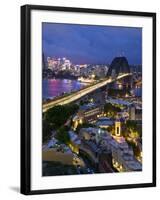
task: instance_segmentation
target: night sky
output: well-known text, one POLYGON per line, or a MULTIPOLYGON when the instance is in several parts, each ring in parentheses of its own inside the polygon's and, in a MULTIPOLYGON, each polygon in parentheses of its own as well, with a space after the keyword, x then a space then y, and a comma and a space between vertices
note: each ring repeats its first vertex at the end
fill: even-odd
POLYGON ((42 37, 43 41, 42 45, 45 56, 49 56, 57 58, 61 57, 65 57, 71 60, 75 64, 83 64, 87 63, 96 64, 106 64, 111 63, 114 57, 119 56, 125 56, 128 60, 129 64, 142 64, 142 28, 115 27, 107 26, 98 26, 78 25, 64 24, 46 23, 42 23, 42 37))

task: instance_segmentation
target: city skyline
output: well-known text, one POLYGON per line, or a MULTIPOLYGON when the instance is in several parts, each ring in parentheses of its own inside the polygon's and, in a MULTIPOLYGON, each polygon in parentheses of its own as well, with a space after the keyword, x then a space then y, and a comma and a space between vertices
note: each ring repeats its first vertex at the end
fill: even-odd
POLYGON ((42 144, 42 176, 72 175, 104 173, 108 173, 135 172, 142 171, 143 160, 142 141, 142 82, 141 59, 142 32, 141 28, 114 27, 100 26, 59 24, 43 23, 43 28, 42 71, 42 121, 43 125, 42 144))
POLYGON ((57 57, 66 57, 72 60, 74 64, 82 64, 86 63, 95 64, 102 64, 111 63, 112 59, 116 56, 125 56, 128 58, 129 64, 142 64, 142 29, 140 28, 118 27, 90 25, 63 24, 47 23, 43 23, 42 28, 42 41, 43 51, 46 56, 57 57))

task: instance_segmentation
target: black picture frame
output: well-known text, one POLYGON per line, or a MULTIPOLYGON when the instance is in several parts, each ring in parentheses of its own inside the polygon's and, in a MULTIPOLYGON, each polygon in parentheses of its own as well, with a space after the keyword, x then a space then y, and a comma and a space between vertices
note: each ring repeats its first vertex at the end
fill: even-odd
POLYGON ((84 8, 60 7, 39 5, 25 5, 21 7, 21 184, 21 193, 26 195, 41 194, 57 193, 74 192, 86 191, 101 190, 122 189, 133 188, 148 187, 152 187, 156 186, 156 13, 142 12, 131 11, 109 10, 96 9, 84 8), (30 170, 31 162, 31 120, 30 122, 31 110, 31 65, 31 11, 33 10, 57 11, 72 12, 102 14, 121 15, 130 16, 134 16, 151 17, 153 21, 153 25, 152 29, 153 37, 153 72, 152 79, 153 77, 153 106, 152 104, 153 110, 153 147, 152 151, 153 159, 152 168, 153 166, 153 172, 152 183, 133 184, 106 186, 85 187, 75 188, 67 188, 44 190, 31 190, 31 168, 30 170))

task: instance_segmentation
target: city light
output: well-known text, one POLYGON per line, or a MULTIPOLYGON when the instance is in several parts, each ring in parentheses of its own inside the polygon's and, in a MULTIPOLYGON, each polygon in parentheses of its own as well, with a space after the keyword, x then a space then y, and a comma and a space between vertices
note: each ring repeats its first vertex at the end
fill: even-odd
MULTIPOLYGON (((55 87, 51 87, 51 91, 55 89, 59 89, 57 83, 63 81, 64 89, 72 87, 74 82, 77 88, 81 84, 86 85, 81 88, 62 92, 60 87, 60 93, 55 97, 43 101, 43 121, 48 124, 47 131, 52 127, 52 138, 49 138, 49 142, 45 140, 43 147, 43 160, 46 161, 59 162, 65 166, 68 166, 68 173, 72 175, 71 166, 74 166, 73 171, 77 174, 103 172, 119 172, 142 171, 142 137, 140 132, 142 127, 142 102, 140 97, 138 102, 135 93, 129 91, 136 88, 136 83, 132 89, 129 84, 124 81, 132 78, 133 74, 128 71, 128 66, 125 68, 126 72, 116 74, 116 70, 112 69, 112 71, 109 70, 115 66, 111 65, 109 69, 104 65, 74 64, 67 57, 59 58, 55 58, 47 57, 47 64, 48 68, 43 68, 43 79, 53 84, 55 87)), ((128 62, 124 59, 124 63, 128 62)), ((114 58, 118 59, 122 58, 114 58)))

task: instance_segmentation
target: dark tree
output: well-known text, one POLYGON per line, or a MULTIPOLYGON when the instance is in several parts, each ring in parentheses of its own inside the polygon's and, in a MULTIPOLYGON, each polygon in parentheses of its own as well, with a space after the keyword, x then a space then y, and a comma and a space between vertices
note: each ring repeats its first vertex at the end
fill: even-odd
POLYGON ((115 117, 119 111, 120 113, 121 111, 121 109, 120 108, 115 106, 110 103, 106 103, 104 106, 104 112, 106 112, 106 114, 110 117, 115 117))
POLYGON ((68 127, 64 126, 60 128, 59 128, 56 135, 56 139, 57 139, 61 142, 65 144, 68 144, 70 141, 70 137, 68 133, 68 127))
POLYGON ((66 122, 78 109, 79 108, 78 105, 74 104, 71 104, 67 105, 59 105, 54 107, 50 109, 44 114, 43 115, 43 142, 47 140, 48 140, 51 135, 51 131, 54 130, 59 130, 66 122))

